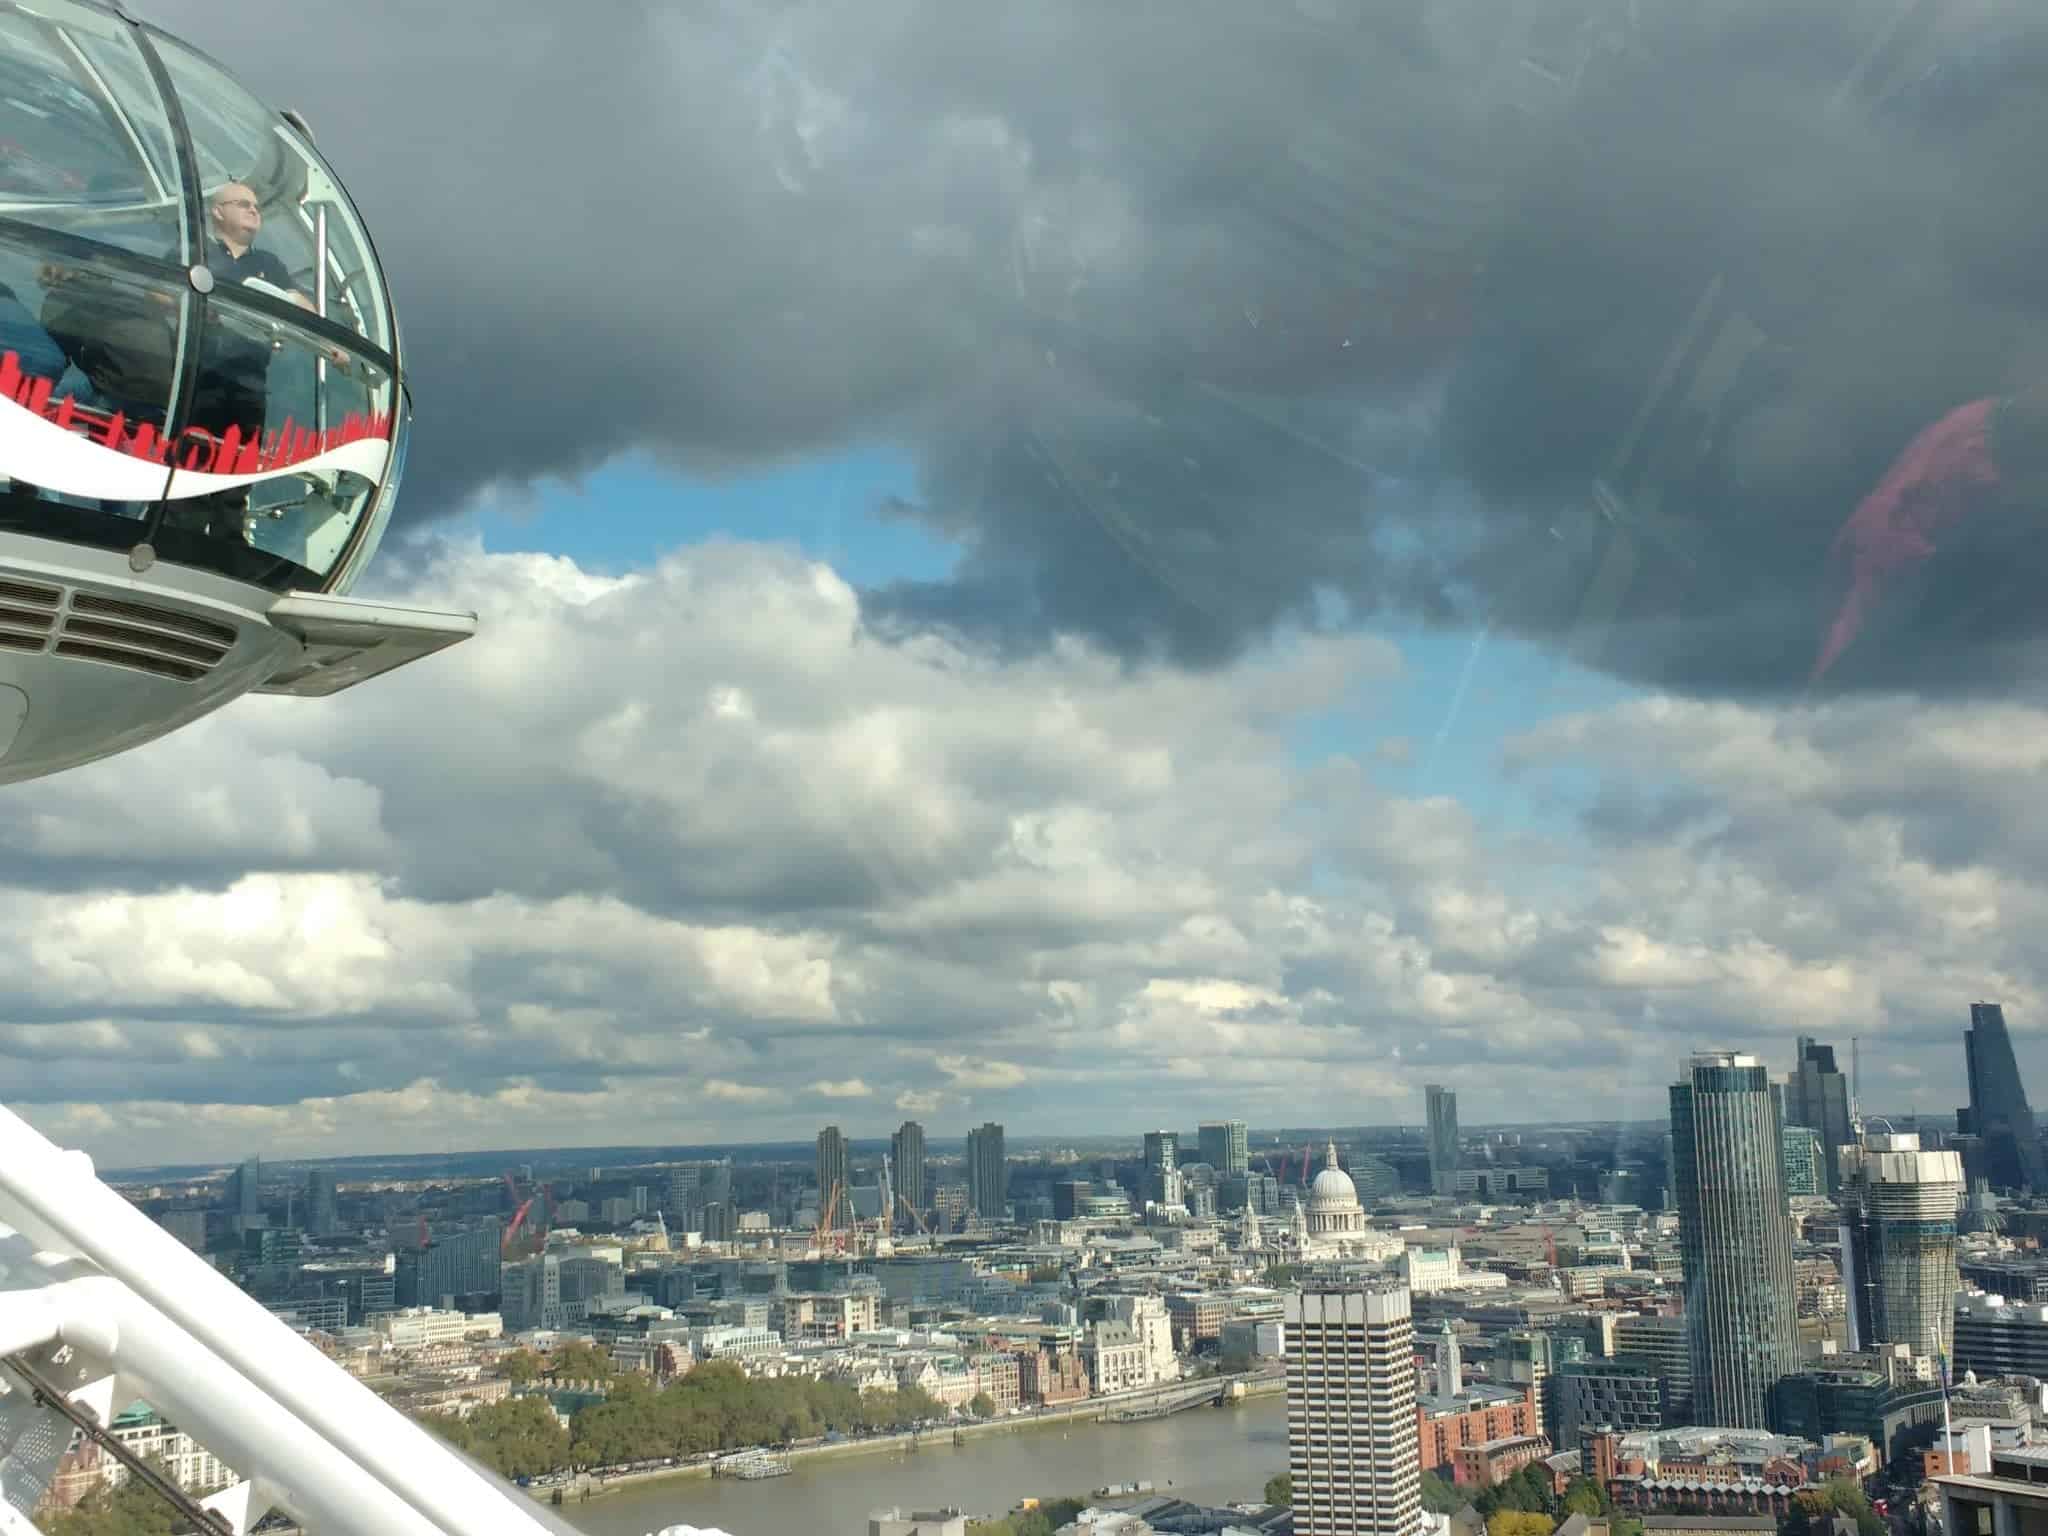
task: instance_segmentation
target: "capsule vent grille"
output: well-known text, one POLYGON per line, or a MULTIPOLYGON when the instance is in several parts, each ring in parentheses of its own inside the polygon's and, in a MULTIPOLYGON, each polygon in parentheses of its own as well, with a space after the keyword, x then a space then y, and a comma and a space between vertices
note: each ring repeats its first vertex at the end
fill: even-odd
POLYGON ((0 652, 49 653, 132 670, 180 682, 196 682, 215 670, 233 649, 239 633, 232 624, 129 598, 73 589, 0 570, 0 652))

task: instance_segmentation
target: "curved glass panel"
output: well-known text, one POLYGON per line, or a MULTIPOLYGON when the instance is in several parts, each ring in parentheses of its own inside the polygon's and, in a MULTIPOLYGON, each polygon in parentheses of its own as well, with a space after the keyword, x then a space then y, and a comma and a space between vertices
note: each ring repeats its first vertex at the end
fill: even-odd
POLYGON ((164 554, 182 563, 200 563, 269 585, 322 586, 365 515, 390 466, 396 400, 393 377, 381 363, 342 348, 290 319, 285 303, 263 306, 218 287, 205 309, 196 380, 164 513, 164 554))
POLYGON ((139 538, 138 525, 164 491, 172 452, 163 435, 186 340, 191 294, 183 279, 155 279, 74 255, 56 255, 15 236, 0 233, 0 482, 8 486, 0 526, 123 548, 139 538))
POLYGON ((349 593, 379 547, 388 528, 403 476, 410 437, 411 411, 409 391, 401 385, 398 396, 398 412, 393 431, 391 459, 371 512, 368 524, 342 566, 337 567, 330 579, 330 590, 341 595, 349 593))
POLYGON ((169 120, 129 26, 113 16, 60 0, 45 0, 31 9, 0 0, 0 214, 92 238, 137 253, 182 263, 188 258, 169 120))
POLYGON ((388 304, 359 219, 330 172, 300 134, 204 56, 152 30, 151 37, 171 77, 191 134, 200 176, 208 263, 257 264, 271 285, 300 294, 310 308, 388 351, 392 340, 388 304))
POLYGON ((358 333, 388 352, 396 353, 396 338, 384 282, 365 229, 342 187, 312 146, 288 124, 279 121, 275 130, 306 163, 306 177, 301 200, 289 211, 313 246, 316 269, 307 289, 318 314, 358 333))

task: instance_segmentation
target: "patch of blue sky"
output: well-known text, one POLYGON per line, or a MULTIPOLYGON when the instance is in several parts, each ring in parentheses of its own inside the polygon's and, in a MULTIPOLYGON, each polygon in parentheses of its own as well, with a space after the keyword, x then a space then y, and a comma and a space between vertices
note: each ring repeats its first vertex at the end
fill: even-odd
POLYGON ((1502 773, 1503 746, 1509 738, 1558 716, 1609 709, 1638 693, 1632 685, 1580 666, 1547 647, 1498 631, 1397 626, 1375 629, 1399 650, 1403 662, 1398 675, 1363 681, 1352 697, 1297 723, 1291 741, 1297 761, 1306 764, 1339 754, 1360 760, 1383 789, 1408 797, 1452 797, 1486 820, 1499 816, 1516 825, 1548 824, 1578 808, 1596 787, 1593 776, 1576 764, 1550 765, 1526 778, 1502 773))
POLYGON ((909 498, 916 490, 916 466, 904 453, 885 446, 872 446, 723 477, 689 477, 642 455, 626 455, 574 481, 550 481, 522 494, 484 497, 464 516, 467 525, 492 552, 541 551, 569 556, 588 569, 608 574, 646 567, 676 548, 720 537, 795 546, 810 558, 823 560, 855 585, 942 578, 952 568, 957 551, 910 520, 879 516, 878 509, 891 498, 909 498))

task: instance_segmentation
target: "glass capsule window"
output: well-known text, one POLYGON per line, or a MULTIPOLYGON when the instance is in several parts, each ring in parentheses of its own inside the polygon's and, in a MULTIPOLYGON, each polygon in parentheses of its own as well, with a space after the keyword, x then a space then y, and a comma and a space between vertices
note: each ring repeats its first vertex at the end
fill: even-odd
POLYGON ((390 298, 366 228, 302 125, 261 104, 213 61, 175 39, 85 0, 0 0, 0 530, 116 549, 148 544, 159 558, 279 590, 346 591, 389 521, 408 420, 390 298))

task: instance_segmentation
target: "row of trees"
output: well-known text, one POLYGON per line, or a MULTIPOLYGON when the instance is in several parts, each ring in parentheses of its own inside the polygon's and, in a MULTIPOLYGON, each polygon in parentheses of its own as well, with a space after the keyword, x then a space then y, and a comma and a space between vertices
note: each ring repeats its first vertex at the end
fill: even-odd
POLYGON ((1641 1520, 1630 1517, 1615 1517, 1606 1490, 1589 1477, 1574 1477, 1561 1497, 1556 1493, 1547 1470, 1534 1462, 1492 1487, 1472 1493, 1430 1470, 1421 1475, 1421 1501, 1426 1511, 1450 1515, 1470 1505, 1486 1520, 1489 1536, 1548 1536, 1562 1520, 1573 1514, 1612 1519, 1613 1536, 1640 1536, 1641 1520))
POLYGON ((608 1399, 577 1411, 564 1432, 543 1397, 527 1396, 477 1408, 466 1420, 436 1414, 425 1419, 431 1427, 502 1474, 513 1477, 805 1440, 831 1432, 850 1434, 901 1428, 946 1414, 942 1404, 916 1388, 866 1396, 850 1385, 799 1377, 751 1378, 729 1362, 704 1363, 665 1389, 634 1372, 615 1376, 608 1399))
POLYGON ((166 1500, 133 1479, 116 1490, 95 1490, 71 1509, 45 1518, 38 1527, 49 1536, 168 1536, 191 1529, 190 1523, 183 1522, 166 1500))

